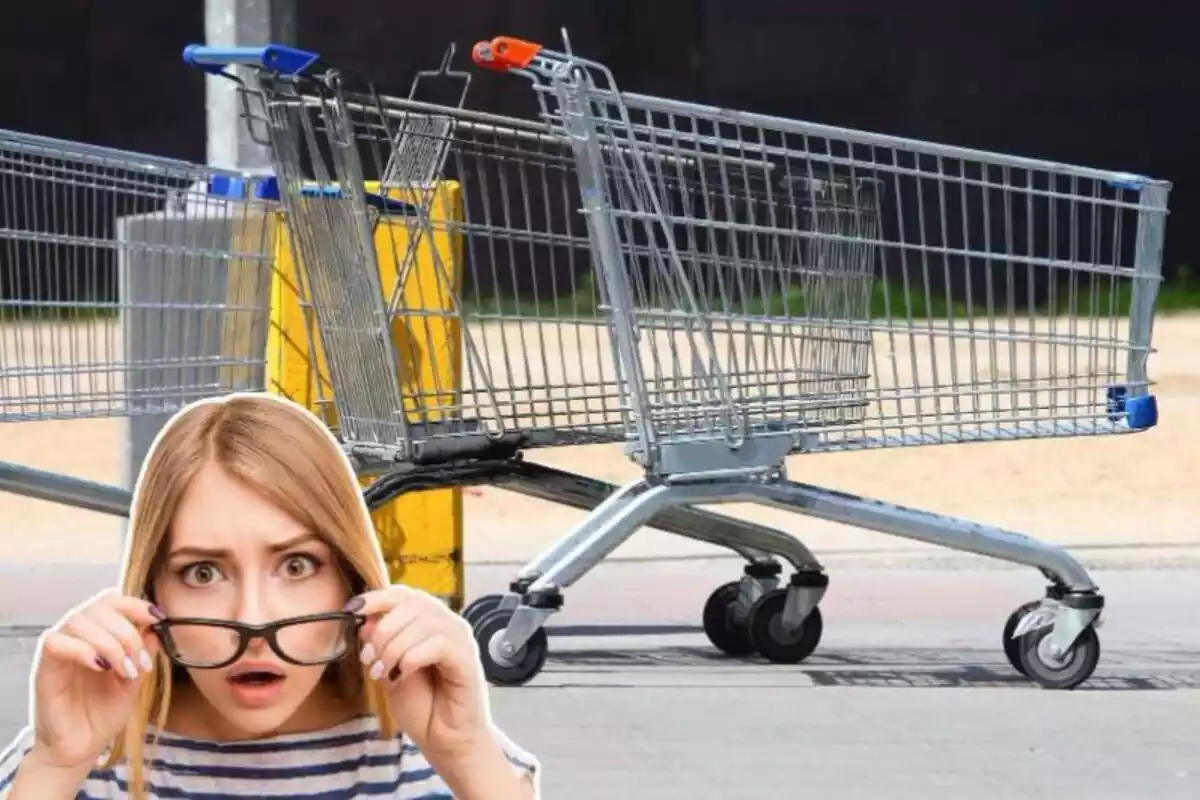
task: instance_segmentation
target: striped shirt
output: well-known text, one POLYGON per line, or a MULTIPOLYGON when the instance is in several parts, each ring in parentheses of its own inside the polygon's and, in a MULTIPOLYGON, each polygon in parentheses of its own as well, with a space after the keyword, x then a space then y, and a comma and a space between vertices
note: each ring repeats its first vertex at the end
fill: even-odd
MULTIPOLYGON (((147 748, 145 779, 149 798, 186 798, 190 800, 231 800, 235 798, 282 798, 335 800, 370 797, 403 800, 451 800, 454 795, 407 736, 381 737, 376 716, 365 715, 322 731, 240 742, 203 741, 160 732, 156 749, 147 748)), ((123 761, 112 768, 90 771, 75 800, 128 798, 128 766, 123 761)), ((32 727, 26 727, 0 756, 0 800, 8 797, 19 763, 34 743, 32 727)), ((500 743, 515 771, 537 785, 538 762, 497 731, 500 743)))

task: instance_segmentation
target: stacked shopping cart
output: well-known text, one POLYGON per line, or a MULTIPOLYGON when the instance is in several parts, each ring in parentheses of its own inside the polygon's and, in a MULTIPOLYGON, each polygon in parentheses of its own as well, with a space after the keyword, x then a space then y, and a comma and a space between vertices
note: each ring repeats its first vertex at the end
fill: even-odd
MULTIPOLYGON (((1015 610, 1004 627, 1002 646, 1013 667, 1044 687, 1074 688, 1096 669, 1102 596, 1084 568, 1063 550, 1018 534, 789 480, 788 457, 832 451, 1126 433, 1154 426, 1158 415, 1147 370, 1170 184, 1144 177, 927 143, 625 92, 602 64, 503 36, 473 48, 476 65, 527 79, 540 113, 527 119, 478 112, 456 105, 386 95, 308 52, 286 47, 185 49, 187 63, 239 81, 247 122, 270 145, 276 173, 261 202, 277 202, 295 251, 298 287, 333 386, 328 421, 351 456, 379 475, 366 497, 375 508, 404 492, 483 481, 589 511, 585 519, 520 571, 505 594, 479 598, 466 609, 490 681, 523 684, 543 669, 548 649, 544 623, 563 605, 563 593, 645 524, 722 546, 747 559, 742 576, 714 590, 702 614, 709 639, 725 653, 795 665, 816 651, 822 635, 821 601, 830 580, 818 559, 791 534, 695 508, 699 504, 752 502, 1035 567, 1049 579, 1045 596, 1015 610), (536 447, 620 444, 644 474, 621 488, 524 461, 521 454, 536 447), (438 345, 454 350, 447 359, 421 358, 438 345), (230 65, 250 66, 246 82, 225 71, 230 65)), ((121 407, 169 407, 185 397, 135 389, 138 370, 204 367, 186 396, 257 386, 265 283, 250 281, 246 303, 221 303, 221 330, 244 316, 252 334, 219 340, 200 364, 125 356, 119 365, 121 407)), ((44 356, 28 371, 3 362, 5 413, 46 415, 53 375, 105 371, 76 355, 61 369, 44 356)), ((162 244, 161 251, 196 259, 219 248, 162 244)), ((222 257, 262 261, 233 246, 222 257)), ((470 82, 446 63, 438 73, 470 82)), ((58 236, 30 228, 25 239, 58 236)), ((104 393, 72 388, 75 399, 104 393)), ((236 200, 255 209, 254 192, 236 200)), ((195 313, 217 313, 198 300, 195 313)))
MULTIPOLYGON (((0 423, 167 416, 193 401, 235 392, 263 390, 275 208, 259 179, 241 172, 13 131, 0 131, 0 423)), ((0 461, 0 489, 117 515, 128 514, 128 490, 0 461)))
MULTIPOLYGON (((1119 433, 1146 429, 1158 419, 1147 370, 1169 184, 1137 176, 993 154, 623 92, 604 65, 505 36, 473 48, 477 65, 529 79, 541 113, 534 120, 504 118, 383 95, 309 53, 279 46, 230 50, 189 47, 185 60, 214 72, 236 63, 255 67, 244 94, 258 102, 275 157, 289 225, 296 232, 323 344, 334 373, 334 402, 346 447, 398 465, 377 484, 376 498, 427 484, 432 473, 448 481, 515 475, 529 494, 572 503, 562 476, 529 473, 520 451, 564 444, 621 442, 645 475, 596 502, 585 520, 524 568, 503 596, 481 597, 467 608, 490 680, 522 684, 542 670, 548 649, 543 623, 562 606, 562 593, 646 523, 678 522, 698 504, 750 501, 1036 567, 1050 580, 1046 596, 1016 609, 1005 627, 1002 645, 1014 668, 1046 687, 1069 688, 1087 679, 1096 666, 1102 595, 1078 562, 1059 548, 1013 533, 790 481, 785 459, 798 453, 1119 433), (409 251, 413 242, 446 234, 464 242, 468 289, 443 270, 439 302, 414 304, 399 285, 381 287, 372 231, 383 216, 407 219, 409 251), (407 390, 396 320, 418 314, 435 307, 461 327, 464 377, 435 376, 407 390), (430 214, 439 179, 460 187, 465 214, 454 222, 430 214), (528 302, 488 308, 469 296, 483 288, 527 293, 528 302), (404 178, 414 152, 429 160, 404 178)), ((738 550, 750 561, 741 579, 716 589, 703 612, 711 642, 728 653, 796 664, 816 650, 822 633, 820 602, 829 581, 818 560, 793 537, 708 513, 692 535, 738 550), (794 568, 785 587, 777 556, 794 568)))

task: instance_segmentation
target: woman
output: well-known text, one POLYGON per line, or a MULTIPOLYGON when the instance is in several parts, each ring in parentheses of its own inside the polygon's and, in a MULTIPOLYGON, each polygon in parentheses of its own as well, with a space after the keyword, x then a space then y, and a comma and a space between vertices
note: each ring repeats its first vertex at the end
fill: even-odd
POLYGON ((537 764, 491 725, 477 649, 466 623, 434 597, 390 582, 352 469, 331 434, 307 410, 269 395, 237 395, 184 408, 161 432, 145 464, 135 494, 120 591, 108 591, 69 612, 41 641, 31 684, 34 700, 31 724, 0 758, 0 796, 12 800, 75 798, 238 796, 530 799, 537 796, 537 764))

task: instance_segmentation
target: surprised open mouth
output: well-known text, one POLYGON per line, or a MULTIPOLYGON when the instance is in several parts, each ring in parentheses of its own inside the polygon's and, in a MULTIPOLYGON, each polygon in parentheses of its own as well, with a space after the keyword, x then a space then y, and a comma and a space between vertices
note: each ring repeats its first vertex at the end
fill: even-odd
POLYGON ((282 680, 283 676, 275 673, 264 671, 251 671, 232 676, 228 679, 234 683, 239 685, 258 686, 268 685, 276 682, 282 680))
POLYGON ((235 686, 244 687, 265 687, 275 685, 281 682, 285 676, 281 671, 268 667, 261 667, 256 665, 243 667, 228 675, 229 682, 235 686))
POLYGON ((281 697, 287 676, 283 668, 267 662, 248 662, 239 665, 226 675, 232 699, 239 706, 249 709, 261 709, 271 706, 281 697))

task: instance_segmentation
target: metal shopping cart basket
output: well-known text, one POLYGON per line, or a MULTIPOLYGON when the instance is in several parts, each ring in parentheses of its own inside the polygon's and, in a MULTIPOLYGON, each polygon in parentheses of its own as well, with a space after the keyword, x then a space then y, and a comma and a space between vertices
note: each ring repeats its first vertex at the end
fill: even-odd
MULTIPOLYGON (((1080 563, 1058 548, 1022 535, 790 481, 784 464, 788 454, 1134 432, 1156 424, 1157 409, 1146 372, 1170 184, 1149 178, 944 146, 623 92, 603 65, 511 37, 475 45, 476 64, 530 78, 548 125, 571 144, 621 379, 627 454, 646 471, 569 534, 575 545, 483 625, 490 628, 485 659, 492 671, 525 680, 541 667, 528 653, 545 645, 537 633, 557 607, 557 595, 661 508, 734 501, 754 502, 1038 568, 1050 581, 1045 597, 1017 608, 1004 628, 1003 647, 1013 667, 1044 687, 1073 688, 1096 668, 1102 595, 1080 563), (698 164, 699 191, 681 191, 684 163, 698 164), (837 210, 822 225, 804 221, 822 201, 837 210)), ((799 571, 788 585, 761 595, 747 616, 749 641, 768 660, 795 663, 813 653, 821 637, 825 576, 799 571)))
MULTIPOLYGON (((568 143, 546 123, 464 109, 468 75, 448 70, 453 48, 439 70, 417 73, 407 97, 386 97, 303 51, 277 46, 227 49, 192 45, 185 49, 185 62, 239 81, 248 125, 272 149, 288 229, 295 247, 302 301, 312 314, 310 352, 323 352, 332 386, 324 417, 362 473, 374 477, 365 493, 369 508, 380 508, 403 492, 483 483, 588 511, 608 501, 615 487, 600 480, 524 460, 521 453, 534 448, 621 442, 623 434, 620 380, 611 357, 610 333, 593 280, 591 241, 579 208, 575 161, 568 143), (434 104, 415 99, 420 79, 437 75, 465 81, 456 104, 434 104), (440 346, 455 351, 446 360, 429 357, 440 346)), ((747 560, 743 576, 722 588, 709 613, 715 643, 730 652, 749 652, 743 633, 724 622, 728 607, 744 608, 778 583, 781 557, 802 573, 820 575, 821 566, 801 541, 774 529, 682 506, 647 519, 657 529, 730 548, 747 560)), ((568 537, 540 554, 515 575, 509 595, 477 597, 462 613, 476 623, 514 598, 575 545, 568 537)))
MULTIPOLYGON (((67 423, 72 420, 171 414, 194 400, 241 391, 262 391, 269 308, 274 202, 261 194, 262 183, 247 173, 12 131, 0 131, 0 422, 67 423)), ((129 513, 130 490, 0 461, 0 489, 124 517, 129 513)))

